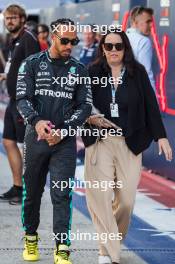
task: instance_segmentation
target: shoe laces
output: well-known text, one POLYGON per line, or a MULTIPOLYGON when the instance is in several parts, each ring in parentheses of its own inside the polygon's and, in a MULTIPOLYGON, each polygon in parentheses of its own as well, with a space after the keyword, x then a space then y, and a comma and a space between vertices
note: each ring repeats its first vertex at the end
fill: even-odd
POLYGON ((26 248, 28 252, 28 254, 36 254, 37 247, 38 243, 38 240, 40 240, 37 236, 36 240, 30 240, 26 238, 28 237, 24 237, 26 244, 26 248))
POLYGON ((69 252, 64 250, 58 250, 57 253, 57 255, 61 257, 62 259, 67 260, 69 259, 69 252))
POLYGON ((35 254, 36 253, 36 249, 37 243, 36 241, 27 241, 26 244, 27 250, 29 255, 30 254, 35 254))

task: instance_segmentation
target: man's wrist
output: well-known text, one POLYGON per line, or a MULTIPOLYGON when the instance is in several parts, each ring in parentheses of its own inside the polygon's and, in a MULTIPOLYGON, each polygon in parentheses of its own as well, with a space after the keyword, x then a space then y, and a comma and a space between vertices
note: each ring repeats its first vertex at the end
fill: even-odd
POLYGON ((42 120, 43 119, 38 116, 37 116, 33 118, 31 122, 31 125, 35 127, 38 122, 42 120))

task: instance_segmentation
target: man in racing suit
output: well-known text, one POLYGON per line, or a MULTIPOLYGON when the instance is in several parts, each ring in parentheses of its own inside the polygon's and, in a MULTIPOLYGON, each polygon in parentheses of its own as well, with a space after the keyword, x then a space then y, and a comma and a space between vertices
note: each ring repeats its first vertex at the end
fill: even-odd
POLYGON ((52 35, 52 44, 49 50, 41 52, 29 57, 22 63, 18 73, 17 94, 17 108, 27 124, 24 145, 24 164, 23 187, 22 220, 24 229, 26 233, 25 238, 25 249, 23 253, 24 260, 31 261, 39 260, 39 256, 37 244, 38 238, 37 230, 39 223, 41 197, 45 186, 47 173, 50 172, 50 186, 51 198, 53 206, 53 233, 56 240, 56 249, 54 252, 54 260, 56 264, 71 264, 69 257, 70 234, 72 211, 72 191, 70 183, 74 176, 76 164, 76 137, 67 136, 62 138, 60 134, 62 130, 75 129, 83 124, 90 114, 92 105, 92 99, 90 86, 83 83, 69 82, 63 85, 60 80, 70 80, 74 76, 89 77, 85 67, 73 58, 69 56, 73 46, 77 44, 78 40, 76 31, 70 32, 68 27, 63 33, 61 29, 63 25, 73 25, 73 21, 66 19, 60 19, 51 23, 52 35), (61 182, 67 183, 65 188, 61 188, 61 182))

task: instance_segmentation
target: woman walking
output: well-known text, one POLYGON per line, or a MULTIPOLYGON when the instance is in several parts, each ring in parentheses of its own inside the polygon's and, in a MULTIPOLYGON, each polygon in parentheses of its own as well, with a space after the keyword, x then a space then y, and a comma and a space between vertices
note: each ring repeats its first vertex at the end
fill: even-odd
POLYGON ((116 239, 111 239, 111 234, 115 234, 122 233, 122 240, 127 233, 128 228, 135 200, 136 192, 140 177, 142 162, 142 152, 149 147, 152 140, 157 141, 159 149, 159 154, 164 153, 168 161, 172 161, 172 150, 166 137, 166 133, 161 118, 156 98, 147 74, 145 68, 134 59, 133 53, 128 39, 125 32, 108 32, 102 38, 99 45, 99 55, 97 60, 89 69, 89 73, 92 81, 96 77, 100 78, 105 77, 109 79, 105 88, 98 84, 92 84, 93 103, 99 114, 92 115, 88 120, 88 123, 101 129, 106 127, 108 135, 106 139, 97 140, 94 137, 90 145, 89 140, 84 139, 86 147, 85 164, 85 180, 93 182, 94 181, 116 182, 118 181, 122 182, 122 188, 118 188, 117 184, 111 188, 110 184, 106 191, 99 188, 87 188, 86 193, 88 207, 96 230, 100 235, 106 233, 108 236, 107 242, 99 241, 99 263, 120 263, 120 253, 121 241, 116 239), (122 129, 122 136, 115 135, 111 136, 110 130, 112 127, 122 129), (111 77, 115 78, 116 82, 109 81, 111 77))

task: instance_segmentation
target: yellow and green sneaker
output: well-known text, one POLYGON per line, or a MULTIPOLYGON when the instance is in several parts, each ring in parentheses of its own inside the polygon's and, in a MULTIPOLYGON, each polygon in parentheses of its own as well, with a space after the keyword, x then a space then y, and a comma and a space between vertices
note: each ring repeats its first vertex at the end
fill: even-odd
POLYGON ((24 240, 25 238, 25 242, 23 254, 23 259, 26 261, 37 261, 39 260, 38 243, 38 235, 25 235, 24 240))
POLYGON ((61 244, 60 246, 59 244, 57 249, 55 249, 54 254, 54 264, 72 264, 72 262, 71 262, 69 257, 70 255, 69 247, 66 245, 61 244))

